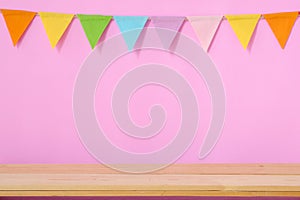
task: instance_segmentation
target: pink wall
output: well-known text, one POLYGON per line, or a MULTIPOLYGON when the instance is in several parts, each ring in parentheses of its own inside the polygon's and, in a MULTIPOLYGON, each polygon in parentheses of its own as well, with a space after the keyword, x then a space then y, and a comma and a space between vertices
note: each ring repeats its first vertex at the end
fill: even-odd
MULTIPOLYGON (((211 154, 202 161, 197 158, 198 153, 204 134, 208 127, 211 112, 209 97, 201 77, 197 77, 189 65, 175 56, 167 53, 162 60, 160 52, 146 51, 139 56, 133 55, 122 57, 113 64, 111 74, 126 70, 126 64, 134 65, 146 62, 165 62, 179 71, 187 78, 195 90, 201 112, 201 120, 199 126, 199 133, 191 147, 178 162, 208 163, 223 162, 227 163, 246 162, 300 162, 300 104, 300 96, 298 90, 300 70, 300 62, 298 54, 300 50, 300 21, 297 20, 285 49, 281 49, 265 20, 261 20, 254 35, 248 51, 243 50, 227 21, 223 20, 210 50, 209 55, 216 65, 222 77, 226 93, 226 119, 222 136, 211 154)), ((94 163, 98 162, 84 149, 77 135, 72 111, 72 96, 75 80, 81 65, 91 51, 78 19, 74 19, 66 34, 55 50, 51 48, 39 17, 36 17, 17 47, 13 47, 2 16, 0 16, 0 139, 0 163, 94 163)), ((32 0, 1 0, 0 8, 77 13, 94 13, 114 15, 216 15, 239 13, 262 13, 300 10, 300 2, 296 1, 267 0, 263 1, 215 0, 210 1, 188 0, 184 1, 178 0, 157 0, 147 1, 133 0, 121 1, 113 0, 109 1, 89 0, 84 1, 74 0, 66 1, 56 0, 38 3, 32 0)), ((153 92, 155 88, 146 88, 145 92, 138 93, 133 100, 140 103, 137 110, 132 102, 130 106, 134 120, 141 124, 146 124, 148 119, 144 113, 148 105, 162 100, 171 116, 165 130, 168 133, 177 128, 178 120, 176 102, 171 95, 158 89, 153 96, 145 101, 147 92, 153 92)), ((163 138, 154 138, 150 143, 133 146, 140 150, 154 150, 171 136, 167 135, 163 138)), ((128 138, 112 135, 118 145, 134 150, 128 138)), ((102 40, 108 39, 119 32, 114 20, 109 26, 102 40)), ((190 24, 186 22, 181 30, 183 34, 197 40, 190 24)), ((97 110, 98 116, 104 118, 101 110, 97 110)), ((96 101, 101 101, 101 96, 97 92, 96 101)), ((101 81, 111 81, 109 76, 101 81)), ((111 128, 109 118, 106 127, 111 128)), ((107 92, 112 88, 106 88, 107 92)))

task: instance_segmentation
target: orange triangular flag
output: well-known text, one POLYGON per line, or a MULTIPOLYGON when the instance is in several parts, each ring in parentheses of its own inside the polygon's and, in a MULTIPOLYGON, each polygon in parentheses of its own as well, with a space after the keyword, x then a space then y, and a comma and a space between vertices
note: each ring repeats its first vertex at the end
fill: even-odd
POLYGON ((278 41, 281 47, 284 48, 289 37, 291 31, 298 16, 298 12, 286 12, 284 13, 264 14, 264 17, 268 23, 278 41))
POLYGON ((5 20, 6 24, 7 27, 9 32, 14 46, 17 44, 19 40, 22 36, 25 31, 34 18, 36 14, 35 12, 24 11, 18 10, 11 10, 1 9, 1 11, 5 20))

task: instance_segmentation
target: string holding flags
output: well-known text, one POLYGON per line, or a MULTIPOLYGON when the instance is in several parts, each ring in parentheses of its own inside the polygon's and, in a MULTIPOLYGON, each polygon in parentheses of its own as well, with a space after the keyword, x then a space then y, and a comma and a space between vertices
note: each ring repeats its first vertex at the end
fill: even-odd
POLYGON ((211 16, 154 16, 150 17, 146 16, 110 16, 82 14, 69 14, 50 12, 36 12, 20 10, 14 10, 0 9, 13 44, 15 46, 25 33, 35 16, 39 15, 50 43, 53 48, 55 47, 66 30, 68 28, 74 17, 78 18, 84 31, 90 45, 92 49, 96 46, 103 33, 107 28, 111 21, 114 20, 123 35, 125 42, 129 50, 133 50, 136 43, 145 25, 147 20, 151 20, 153 26, 158 29, 169 29, 173 31, 172 35, 165 36, 162 31, 157 31, 162 43, 163 47, 168 49, 172 46, 173 42, 184 23, 187 18, 195 32, 202 47, 205 51, 209 51, 210 46, 218 30, 222 20, 227 20, 244 49, 247 49, 249 43, 252 37, 258 23, 260 19, 265 19, 270 27, 281 47, 284 49, 299 13, 298 11, 292 12, 273 13, 267 14, 251 14, 211 16), (134 34, 126 34, 126 32, 134 30, 134 34))

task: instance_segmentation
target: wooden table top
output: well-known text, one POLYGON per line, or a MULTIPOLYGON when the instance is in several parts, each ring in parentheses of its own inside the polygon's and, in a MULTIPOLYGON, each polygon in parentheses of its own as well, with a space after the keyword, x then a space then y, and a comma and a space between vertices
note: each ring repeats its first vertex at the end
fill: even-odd
POLYGON ((99 164, 2 164, 0 167, 0 196, 300 196, 300 164, 175 164, 154 173, 146 174, 128 174, 115 171, 99 164))

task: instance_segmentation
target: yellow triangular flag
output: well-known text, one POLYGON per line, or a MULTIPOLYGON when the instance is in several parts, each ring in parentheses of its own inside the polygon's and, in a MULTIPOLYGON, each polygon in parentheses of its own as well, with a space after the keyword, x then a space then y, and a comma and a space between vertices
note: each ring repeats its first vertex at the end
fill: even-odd
POLYGON ((46 32, 51 45, 54 48, 57 44, 67 28, 71 22, 75 14, 50 13, 52 12, 39 12, 42 22, 46 32))
POLYGON ((257 23, 261 16, 260 14, 245 14, 241 15, 226 15, 226 17, 228 21, 236 35, 238 39, 244 48, 245 49, 247 49, 248 44, 256 27, 257 23))

